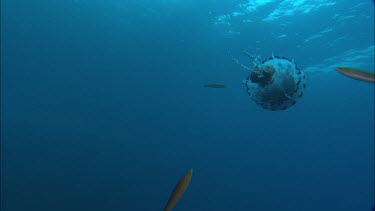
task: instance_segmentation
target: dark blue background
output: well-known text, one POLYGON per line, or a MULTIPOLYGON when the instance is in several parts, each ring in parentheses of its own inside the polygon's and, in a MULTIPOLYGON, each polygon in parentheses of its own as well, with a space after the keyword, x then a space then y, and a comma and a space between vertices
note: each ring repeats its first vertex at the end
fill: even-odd
MULTIPOLYGON (((329 210, 352 211, 369 210, 374 202, 374 85, 350 79, 333 71, 308 78, 308 87, 302 100, 286 111, 276 112, 264 110, 251 101, 242 82, 247 74, 231 61, 227 53, 231 51, 246 64, 246 57, 241 55, 242 49, 251 49, 255 40, 265 37, 262 48, 263 56, 269 56, 273 50, 282 56, 293 57, 302 68, 319 63, 322 59, 337 55, 351 48, 364 48, 374 42, 373 29, 366 28, 372 20, 353 31, 349 23, 322 41, 322 45, 342 33, 352 34, 354 42, 333 49, 327 48, 322 51, 320 46, 295 47, 296 41, 292 36, 283 42, 269 42, 274 25, 259 22, 242 29, 240 36, 230 36, 221 32, 221 28, 213 25, 208 11, 219 13, 231 8, 226 1, 188 2, 168 5, 153 1, 50 1, 3 0, 1 4, 2 18, 1 51, 1 123, 2 207, 3 211, 44 210, 162 210, 175 183, 190 167, 195 170, 188 190, 174 210, 265 210, 306 211, 329 210), (202 85, 213 82, 226 83, 227 89, 206 89, 202 85)), ((332 24, 318 18, 333 12, 326 9, 301 21, 289 18, 295 30, 306 36, 314 32, 314 24, 332 24)), ((346 5, 342 3, 334 9, 345 9, 346 5)))

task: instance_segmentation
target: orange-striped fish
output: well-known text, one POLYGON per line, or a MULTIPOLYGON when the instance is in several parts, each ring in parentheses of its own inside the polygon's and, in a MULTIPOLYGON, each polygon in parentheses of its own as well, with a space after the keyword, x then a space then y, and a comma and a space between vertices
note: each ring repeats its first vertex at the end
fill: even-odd
POLYGON ((363 81, 370 82, 374 83, 375 81, 375 77, 374 72, 370 72, 362 70, 356 69, 357 68, 343 67, 336 67, 336 70, 342 74, 351 78, 363 81))
POLYGON ((183 175, 173 190, 167 203, 164 209, 164 211, 170 211, 175 205, 181 196, 182 196, 186 189, 191 179, 192 175, 192 169, 191 169, 184 175, 183 175))

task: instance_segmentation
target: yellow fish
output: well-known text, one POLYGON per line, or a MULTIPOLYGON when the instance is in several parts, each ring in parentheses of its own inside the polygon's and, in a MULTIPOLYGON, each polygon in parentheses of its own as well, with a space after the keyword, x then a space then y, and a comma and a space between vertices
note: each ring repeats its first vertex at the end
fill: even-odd
POLYGON ((164 209, 164 211, 170 211, 175 205, 181 196, 182 196, 186 189, 191 179, 193 170, 191 169, 184 175, 183 175, 173 190, 167 203, 164 209))
POLYGON ((355 68, 345 67, 336 67, 336 70, 340 73, 351 78, 363 81, 370 82, 374 83, 375 81, 375 76, 373 72, 363 71, 365 70, 360 70, 355 68))

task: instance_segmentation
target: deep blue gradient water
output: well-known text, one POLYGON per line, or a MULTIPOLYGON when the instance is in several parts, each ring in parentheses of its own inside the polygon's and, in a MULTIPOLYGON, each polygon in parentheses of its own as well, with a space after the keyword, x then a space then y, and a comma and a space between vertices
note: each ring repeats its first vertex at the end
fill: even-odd
POLYGON ((290 1, 230 1, 216 0, 204 1, 182 0, 71 0, 57 1, 1 0, 1 211, 63 211, 72 210, 140 211, 162 210, 174 186, 180 177, 190 169, 194 169, 192 180, 184 195, 175 207, 175 211, 201 210, 294 211, 369 211, 374 204, 374 84, 350 79, 336 72, 333 67, 343 65, 374 71, 374 2, 365 0, 357 1, 290 1), (262 109, 251 100, 242 81, 248 74, 230 59, 229 51, 244 64, 251 66, 252 62, 242 53, 244 49, 266 58, 273 54, 293 58, 306 75, 308 85, 304 97, 294 106, 284 111, 270 111, 262 109), (202 86, 207 83, 225 83, 227 89, 209 89, 202 86))

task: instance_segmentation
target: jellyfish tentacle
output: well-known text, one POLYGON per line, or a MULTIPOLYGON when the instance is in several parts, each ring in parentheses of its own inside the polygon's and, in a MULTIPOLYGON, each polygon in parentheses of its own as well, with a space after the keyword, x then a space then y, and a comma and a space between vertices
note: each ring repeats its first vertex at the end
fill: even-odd
POLYGON ((242 64, 237 60, 239 59, 234 58, 231 54, 231 52, 228 53, 232 60, 239 65, 240 65, 240 67, 248 71, 250 70, 250 68, 242 64))
POLYGON ((260 63, 261 59, 259 55, 249 53, 248 51, 244 50, 243 53, 247 56, 253 60, 254 64, 258 64, 261 63, 261 61, 260 63))
POLYGON ((256 55, 252 54, 245 50, 243 50, 243 53, 249 57, 249 58, 254 59, 258 58, 256 55))

